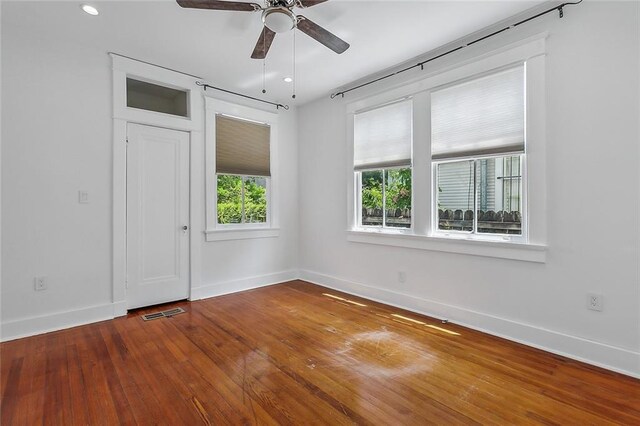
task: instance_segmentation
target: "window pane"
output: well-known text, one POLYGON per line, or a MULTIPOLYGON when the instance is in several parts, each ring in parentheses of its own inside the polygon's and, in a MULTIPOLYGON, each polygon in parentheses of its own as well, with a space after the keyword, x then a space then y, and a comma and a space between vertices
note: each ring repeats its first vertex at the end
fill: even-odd
POLYGON ((127 106, 133 108, 187 117, 188 115, 188 97, 186 91, 171 88, 137 80, 130 78, 126 78, 127 96, 127 106))
POLYGON ((473 231, 474 187, 474 179, 473 172, 474 166, 473 161, 462 161, 458 162, 444 163, 437 166, 437 187, 438 217, 439 219, 438 228, 442 230, 467 231, 473 231))
POLYGON ((382 226, 383 222, 383 179, 382 170, 366 171, 361 172, 361 187, 362 225, 367 226, 382 226))
POLYGON ((478 233, 505 234, 522 234, 521 212, 522 180, 520 166, 520 155, 479 160, 476 161, 476 174, 478 205, 478 233))
POLYGON ((217 175, 217 209, 218 223, 222 224, 237 223, 242 223, 242 177, 233 175, 217 175))
POLYGON ((245 193, 244 197, 245 209, 245 223, 265 223, 267 220, 266 178, 262 177, 247 177, 245 180, 245 193))
POLYGON ((411 228, 412 179, 410 167, 400 169, 385 170, 385 192, 386 226, 390 227, 411 228))

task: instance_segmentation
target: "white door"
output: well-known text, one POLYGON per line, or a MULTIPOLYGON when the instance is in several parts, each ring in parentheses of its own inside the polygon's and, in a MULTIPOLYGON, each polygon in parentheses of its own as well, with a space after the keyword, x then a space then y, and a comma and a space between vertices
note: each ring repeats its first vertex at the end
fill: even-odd
POLYGON ((189 231, 189 133, 135 124, 128 124, 127 165, 127 285, 126 296, 128 309, 183 299, 189 297, 189 231))

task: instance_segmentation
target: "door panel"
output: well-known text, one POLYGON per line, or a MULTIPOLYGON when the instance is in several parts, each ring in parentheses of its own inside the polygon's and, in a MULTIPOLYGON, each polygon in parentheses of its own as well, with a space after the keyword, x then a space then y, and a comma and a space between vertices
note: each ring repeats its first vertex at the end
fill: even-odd
POLYGON ((187 298, 189 294, 188 248, 189 234, 182 228, 189 225, 189 133, 142 125, 128 124, 127 164, 127 309, 187 298))

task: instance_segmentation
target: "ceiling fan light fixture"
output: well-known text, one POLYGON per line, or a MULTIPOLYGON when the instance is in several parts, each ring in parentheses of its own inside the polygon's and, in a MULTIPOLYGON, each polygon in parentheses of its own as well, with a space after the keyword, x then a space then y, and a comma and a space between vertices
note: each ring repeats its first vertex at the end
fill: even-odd
POLYGON ((270 8, 264 11, 262 15, 262 21, 267 28, 276 33, 280 33, 290 31, 295 27, 296 19, 295 15, 289 10, 283 7, 273 7, 275 8, 270 8))

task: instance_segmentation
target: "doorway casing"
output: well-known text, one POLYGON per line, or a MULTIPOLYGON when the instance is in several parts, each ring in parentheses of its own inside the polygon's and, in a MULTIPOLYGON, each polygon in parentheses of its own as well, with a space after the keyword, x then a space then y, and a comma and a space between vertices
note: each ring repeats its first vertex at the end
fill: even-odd
POLYGON ((112 61, 113 93, 113 181, 112 292, 112 300, 114 308, 114 317, 126 315, 126 266, 127 258, 126 247, 127 243, 126 232, 127 207, 126 200, 126 162, 127 124, 132 123, 190 132, 189 212, 189 266, 190 300, 194 293, 193 289, 201 286, 201 253, 204 224, 203 205, 204 159, 203 132, 204 128, 203 111, 203 97, 194 77, 110 53, 112 61), (127 107, 127 77, 181 90, 188 91, 188 117, 183 117, 127 107))

